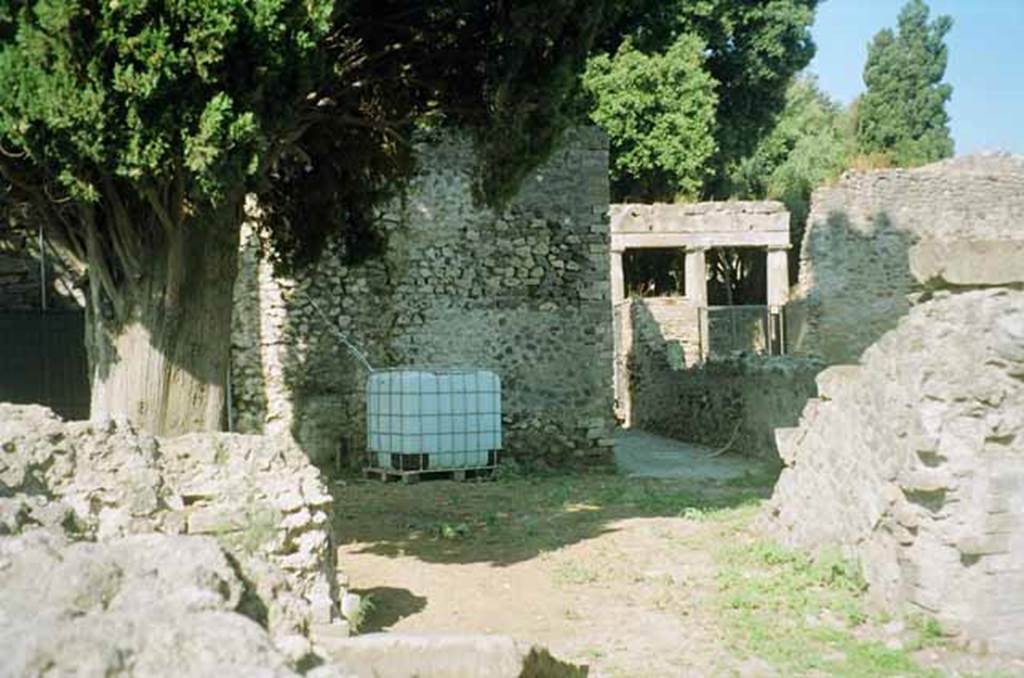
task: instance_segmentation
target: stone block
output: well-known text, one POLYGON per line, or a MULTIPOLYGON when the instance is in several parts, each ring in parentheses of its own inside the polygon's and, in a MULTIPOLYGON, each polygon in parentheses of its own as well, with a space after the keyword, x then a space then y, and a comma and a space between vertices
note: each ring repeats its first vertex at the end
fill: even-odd
POLYGON ((574 678, 586 676, 586 669, 557 660, 542 648, 521 644, 505 636, 465 635, 419 635, 388 633, 336 639, 323 644, 330 658, 355 675, 382 678, 406 678, 413 675, 422 678, 517 678, 521 676, 545 676, 551 678, 574 678))
POLYGON ((910 250, 909 259, 911 273, 918 282, 929 285, 976 286, 1007 285, 1024 281, 1024 239, 976 239, 966 238, 953 241, 939 241, 927 240, 914 245, 910 250))

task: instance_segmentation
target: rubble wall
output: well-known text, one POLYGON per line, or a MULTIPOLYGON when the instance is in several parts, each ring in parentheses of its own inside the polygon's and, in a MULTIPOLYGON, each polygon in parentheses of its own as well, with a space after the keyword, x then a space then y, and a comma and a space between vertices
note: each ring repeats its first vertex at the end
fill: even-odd
POLYGON ((938 619, 944 631, 982 650, 1024 656, 1024 449, 1024 193, 1024 158, 996 156, 953 160, 919 169, 853 175, 816 194, 811 227, 804 244, 805 269, 800 280, 810 306, 802 344, 831 361, 860 359, 858 363, 832 366, 817 376, 818 397, 809 401, 797 426, 776 431, 779 451, 785 466, 762 525, 787 545, 809 548, 840 547, 859 561, 873 596, 892 609, 915 609, 938 619), (822 232, 822 215, 829 215, 826 239, 822 232))
POLYGON ((948 282, 959 285, 994 284, 1013 278, 1013 267, 1019 272, 1024 251, 1024 156, 989 155, 957 158, 919 168, 847 173, 838 183, 815 190, 800 255, 799 281, 787 311, 792 322, 791 345, 797 353, 816 355, 830 364, 854 363, 863 351, 904 316, 930 277, 952 276, 948 282), (975 248, 1013 249, 997 259, 970 253, 975 248), (943 272, 936 268, 936 256, 951 268, 943 272), (969 251, 965 253, 939 250, 952 246, 969 251))
POLYGON ((473 195, 480 164, 469 137, 449 133, 418 144, 419 169, 401 196, 381 209, 380 219, 388 242, 384 254, 358 265, 346 264, 341 247, 331 245, 314 267, 293 279, 277 278, 252 237, 243 237, 233 336, 233 416, 238 431, 292 431, 305 452, 321 466, 332 464, 340 448, 347 449, 350 462, 359 464, 365 445, 365 369, 339 341, 330 325, 336 326, 364 349, 373 367, 456 366, 494 369, 502 380, 505 452, 555 461, 607 461, 610 457, 612 413, 612 314, 609 296, 607 141, 594 129, 572 130, 548 161, 528 176, 508 206, 500 211, 481 205, 473 195))

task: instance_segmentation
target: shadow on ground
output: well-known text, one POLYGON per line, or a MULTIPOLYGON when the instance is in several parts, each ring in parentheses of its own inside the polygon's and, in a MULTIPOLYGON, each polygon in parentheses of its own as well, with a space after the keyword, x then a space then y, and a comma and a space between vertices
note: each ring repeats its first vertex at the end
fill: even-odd
POLYGON ((359 480, 335 486, 335 532, 338 543, 346 545, 350 553, 369 553, 391 557, 411 556, 430 563, 490 563, 500 568, 616 530, 615 522, 640 517, 697 517, 710 511, 757 503, 769 496, 779 471, 756 461, 725 457, 721 461, 736 472, 722 478, 704 475, 663 478, 628 477, 611 472, 565 472, 501 478, 494 482, 460 483, 445 480, 406 485, 359 480))
POLYGON ((427 604, 426 597, 416 595, 409 590, 404 588, 382 586, 368 589, 352 591, 361 596, 364 601, 369 601, 368 611, 359 629, 360 633, 366 633, 377 632, 386 630, 402 619, 417 613, 425 609, 427 604))

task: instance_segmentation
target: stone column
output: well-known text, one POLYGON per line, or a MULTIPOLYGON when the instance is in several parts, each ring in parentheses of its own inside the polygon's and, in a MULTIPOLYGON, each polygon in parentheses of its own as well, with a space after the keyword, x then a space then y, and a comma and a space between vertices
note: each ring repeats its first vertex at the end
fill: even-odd
POLYGON ((615 396, 615 415, 622 420, 624 426, 628 428, 631 424, 630 377, 628 370, 628 356, 632 349, 632 341, 631 306, 626 302, 622 250, 610 250, 610 280, 613 321, 613 388, 615 396))
POLYGON ((788 245, 769 247, 767 253, 767 304, 773 312, 788 302, 789 286, 788 261, 788 245))
POLYGON ((700 361, 703 362, 707 358, 709 351, 709 342, 708 338, 709 328, 706 311, 708 304, 706 258, 706 247, 688 247, 685 252, 684 270, 685 282, 685 295, 691 302, 697 315, 698 344, 700 348, 700 361))
POLYGON ((625 284, 622 260, 624 252, 613 250, 610 253, 610 273, 611 303, 615 308, 625 300, 625 284))
POLYGON ((768 354, 780 355, 785 353, 785 333, 782 309, 788 301, 789 287, 788 260, 788 245, 769 247, 767 253, 767 301, 769 314, 768 339, 768 354))
POLYGON ((707 293, 706 248, 698 247, 686 248, 685 257, 685 296, 691 300, 697 307, 706 307, 708 298, 707 293))

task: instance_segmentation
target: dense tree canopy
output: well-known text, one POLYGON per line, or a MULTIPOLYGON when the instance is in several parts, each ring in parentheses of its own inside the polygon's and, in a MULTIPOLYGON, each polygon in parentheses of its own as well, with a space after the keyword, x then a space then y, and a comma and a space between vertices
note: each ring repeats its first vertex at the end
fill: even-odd
POLYGON ((714 133, 717 97, 713 80, 703 67, 705 45, 696 35, 684 34, 663 53, 646 54, 636 49, 631 40, 623 41, 614 57, 602 53, 591 60, 583 80, 585 90, 595 103, 590 117, 608 133, 614 152, 610 162, 615 192, 622 198, 656 196, 696 197, 701 194, 708 161, 717 149, 714 133))
POLYGON ((733 168, 757 146, 759 140, 771 130, 775 117, 785 104, 785 90, 793 75, 807 64, 815 53, 809 30, 818 0, 758 0, 747 2, 724 0, 638 0, 605 35, 584 79, 592 119, 608 127, 611 134, 615 185, 620 197, 670 200, 678 194, 712 198, 728 197, 728 178, 733 168), (682 132, 669 150, 657 154, 646 149, 664 149, 669 131, 682 132), (675 177, 681 182, 676 186, 666 185, 675 177), (645 116, 641 124, 634 124, 641 112, 645 116), (708 122, 708 110, 713 106, 713 119, 708 122), (677 97, 684 91, 690 95, 686 100, 677 97))
POLYGON ((886 155, 895 165, 910 166, 923 164, 951 156, 953 152, 953 141, 950 135, 945 105, 953 89, 942 81, 947 63, 947 49, 943 39, 952 26, 952 18, 942 15, 929 22, 929 10, 923 0, 910 0, 899 13, 897 34, 887 28, 876 34, 869 46, 864 72, 865 92, 858 105, 857 139, 861 153, 886 155))
POLYGON ((598 31, 616 18, 616 0, 438 0, 416 3, 393 0, 9 0, 0 4, 0 172, 9 198, 29 207, 54 243, 89 276, 88 326, 94 414, 122 414, 161 434, 218 426, 227 356, 231 292, 244 194, 256 190, 268 198, 268 223, 279 251, 292 261, 312 258, 327 233, 347 230, 359 240, 368 230, 367 209, 408 166, 408 132, 415 124, 458 124, 491 130, 480 136, 487 162, 480 193, 500 199, 528 164, 542 156, 568 118, 561 112, 598 31))

